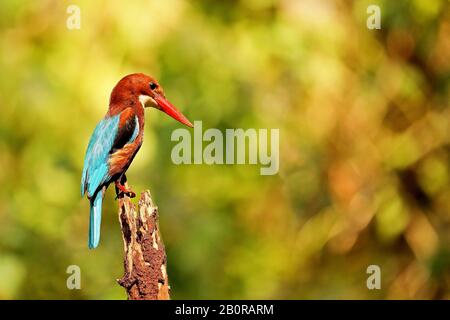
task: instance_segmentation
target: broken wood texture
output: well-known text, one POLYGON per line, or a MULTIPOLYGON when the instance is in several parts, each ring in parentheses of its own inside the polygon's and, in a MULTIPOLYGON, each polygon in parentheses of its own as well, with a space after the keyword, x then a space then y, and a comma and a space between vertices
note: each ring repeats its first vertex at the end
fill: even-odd
POLYGON ((167 259, 164 245, 159 230, 159 221, 158 208, 153 203, 150 192, 147 190, 141 194, 138 210, 129 197, 123 194, 119 196, 119 220, 121 225, 124 248, 124 276, 117 280, 120 285, 126 289, 129 300, 166 300, 170 299, 170 287, 168 282, 167 267, 167 259))

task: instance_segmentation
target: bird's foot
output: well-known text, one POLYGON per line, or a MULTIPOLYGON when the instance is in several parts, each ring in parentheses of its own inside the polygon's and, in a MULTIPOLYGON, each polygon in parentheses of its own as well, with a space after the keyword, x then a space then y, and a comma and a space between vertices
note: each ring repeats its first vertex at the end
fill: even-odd
POLYGON ((131 190, 131 189, 132 188, 128 189, 123 185, 120 182, 116 181, 115 184, 118 191, 117 194, 116 199, 121 195, 126 195, 131 198, 132 198, 136 197, 136 193, 131 190))

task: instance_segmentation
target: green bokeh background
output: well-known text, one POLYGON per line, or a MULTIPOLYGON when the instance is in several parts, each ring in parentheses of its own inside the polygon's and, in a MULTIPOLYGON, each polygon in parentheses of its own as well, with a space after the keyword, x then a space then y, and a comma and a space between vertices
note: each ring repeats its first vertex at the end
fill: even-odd
POLYGON ((203 120, 203 128, 280 128, 280 172, 273 176, 259 176, 259 165, 174 165, 171 161, 171 132, 181 125, 156 110, 147 110, 144 144, 128 172, 129 182, 137 192, 150 189, 160 210, 161 228, 168 255, 168 271, 173 298, 252 299, 375 299, 450 298, 450 140, 450 2, 445 0, 380 1, 256 0, 214 1, 8 1, 0 1, 0 299, 125 299, 125 293, 115 280, 123 275, 122 243, 113 188, 108 191, 104 205, 101 246, 96 250, 87 250, 88 201, 79 197, 79 185, 85 150, 91 132, 106 112, 110 91, 120 78, 131 72, 149 73, 158 79, 170 100, 192 121, 203 120), (366 289, 366 267, 379 264, 382 274, 382 290, 366 289), (73 264, 81 266, 81 290, 66 289, 66 268, 73 264), (380 5, 382 18, 380 31, 366 28, 367 8, 370 4, 380 5), (81 30, 68 30, 66 8, 73 3, 81 9, 81 30))

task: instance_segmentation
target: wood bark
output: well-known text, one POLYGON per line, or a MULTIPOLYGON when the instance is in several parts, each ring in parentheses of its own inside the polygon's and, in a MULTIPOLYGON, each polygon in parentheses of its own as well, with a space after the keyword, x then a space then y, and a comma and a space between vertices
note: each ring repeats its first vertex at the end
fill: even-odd
POLYGON ((119 196, 119 220, 121 225, 124 248, 124 276, 117 280, 120 285, 126 289, 129 300, 166 300, 170 299, 170 287, 168 282, 167 267, 167 259, 164 245, 159 230, 159 220, 158 209, 153 202, 149 191, 147 190, 141 194, 138 209, 136 207, 128 196, 124 195, 119 196))

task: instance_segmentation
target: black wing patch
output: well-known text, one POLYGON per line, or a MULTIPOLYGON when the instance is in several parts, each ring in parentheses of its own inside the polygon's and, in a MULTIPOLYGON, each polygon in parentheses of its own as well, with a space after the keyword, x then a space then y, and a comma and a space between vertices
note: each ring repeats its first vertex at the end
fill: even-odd
POLYGON ((138 123, 137 118, 133 112, 131 112, 130 116, 128 116, 124 124, 120 125, 120 122, 119 125, 118 132, 114 141, 112 149, 110 153, 113 153, 119 149, 123 148, 125 144, 132 142, 136 138, 138 131, 138 123))

